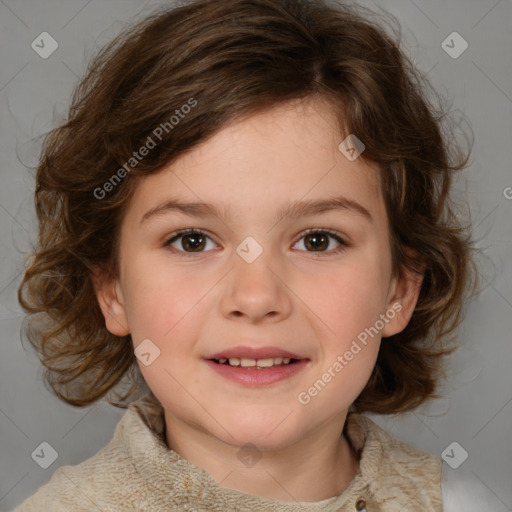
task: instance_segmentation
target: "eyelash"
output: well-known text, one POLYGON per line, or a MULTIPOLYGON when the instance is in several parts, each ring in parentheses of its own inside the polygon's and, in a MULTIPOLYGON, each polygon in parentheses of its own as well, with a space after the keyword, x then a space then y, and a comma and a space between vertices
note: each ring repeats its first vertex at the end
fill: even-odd
MULTIPOLYGON (((345 250, 349 245, 341 235, 337 232, 329 229, 317 228, 311 228, 300 233, 300 237, 294 245, 304 237, 310 234, 317 233, 321 233, 328 234, 341 244, 338 248, 328 251, 301 251, 310 253, 314 257, 318 257, 335 255, 345 250)), ((196 234, 205 236, 211 240, 211 237, 203 230, 196 228, 189 228, 177 232, 164 242, 164 247, 170 247, 171 243, 184 236, 189 235, 196 234)), ((187 258, 188 257, 193 257, 207 251, 195 252, 188 252, 179 250, 171 247, 171 249, 176 250, 180 256, 187 258)))

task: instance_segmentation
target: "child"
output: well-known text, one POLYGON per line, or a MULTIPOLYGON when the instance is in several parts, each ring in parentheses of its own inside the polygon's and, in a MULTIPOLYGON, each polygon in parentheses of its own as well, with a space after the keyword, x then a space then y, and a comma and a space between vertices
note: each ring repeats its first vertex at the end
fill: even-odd
POLYGON ((412 410, 435 395, 444 355, 454 349, 444 342, 460 322, 462 305, 476 279, 469 228, 454 216, 449 196, 454 171, 463 169, 469 161, 449 145, 440 125, 441 116, 426 99, 426 82, 387 33, 354 8, 310 0, 198 0, 154 15, 119 36, 97 56, 75 94, 67 123, 51 132, 44 145, 37 176, 36 203, 41 243, 20 285, 19 300, 28 313, 37 315, 26 332, 47 370, 47 380, 59 398, 74 406, 88 406, 115 391, 125 378, 132 378, 130 390, 110 404, 132 399, 109 444, 80 465, 63 467, 16 511, 385 511, 442 511, 445 486, 441 486, 442 459, 396 440, 362 413, 394 414, 412 410), (150 393, 134 399, 146 383, 150 393))

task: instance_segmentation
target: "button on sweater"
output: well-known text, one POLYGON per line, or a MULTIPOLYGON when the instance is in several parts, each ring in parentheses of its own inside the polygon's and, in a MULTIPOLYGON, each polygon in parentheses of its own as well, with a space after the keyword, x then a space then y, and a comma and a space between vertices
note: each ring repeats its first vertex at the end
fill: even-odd
POLYGON ((248 494, 221 486, 206 472, 167 447, 165 439, 164 409, 152 393, 130 404, 116 427, 112 440, 94 456, 75 466, 62 466, 55 471, 49 482, 16 508, 14 512, 163 512, 176 511, 199 512, 253 512, 401 512, 405 511, 442 512, 441 476, 442 462, 440 458, 417 449, 393 437, 366 416, 349 411, 344 428, 345 435, 359 457, 360 471, 340 495, 316 502, 300 502, 276 500, 248 494))

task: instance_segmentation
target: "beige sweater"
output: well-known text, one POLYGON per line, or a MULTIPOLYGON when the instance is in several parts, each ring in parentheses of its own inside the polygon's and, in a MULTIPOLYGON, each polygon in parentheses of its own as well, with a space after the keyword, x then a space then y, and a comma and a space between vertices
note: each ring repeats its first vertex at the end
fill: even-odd
POLYGON ((442 512, 441 476, 442 462, 440 458, 418 450, 394 438, 367 417, 356 413, 349 413, 345 426, 346 436, 360 455, 360 472, 340 495, 317 502, 281 501, 247 494, 221 486, 207 473, 168 448, 165 441, 163 409, 154 396, 150 394, 130 405, 116 427, 112 441, 94 456, 75 466, 64 466, 57 469, 48 483, 21 504, 14 512, 164 512, 173 511, 204 512, 208 511, 231 512, 253 511, 264 512, 355 512, 359 510, 370 512, 442 512))

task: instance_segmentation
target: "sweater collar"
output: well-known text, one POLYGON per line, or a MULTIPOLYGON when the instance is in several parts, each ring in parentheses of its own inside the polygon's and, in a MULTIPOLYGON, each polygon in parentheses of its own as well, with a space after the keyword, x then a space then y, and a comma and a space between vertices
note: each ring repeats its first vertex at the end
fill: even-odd
POLYGON ((211 475, 167 447, 165 439, 165 420, 163 407, 151 392, 144 397, 130 404, 126 413, 120 423, 121 441, 126 453, 132 461, 140 475, 154 488, 182 502, 183 506, 194 507, 203 511, 201 504, 208 503, 209 509, 230 510, 241 510, 249 510, 289 512, 295 511, 308 512, 319 511, 324 512, 365 510, 372 512, 380 510, 374 503, 370 486, 371 481, 375 479, 383 457, 380 434, 388 435, 370 419, 353 411, 348 413, 343 432, 359 457, 360 471, 345 490, 340 495, 316 502, 302 502, 277 500, 244 493, 239 491, 223 487, 215 481, 211 475), (361 506, 366 502, 366 509, 361 506))

